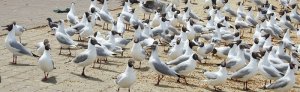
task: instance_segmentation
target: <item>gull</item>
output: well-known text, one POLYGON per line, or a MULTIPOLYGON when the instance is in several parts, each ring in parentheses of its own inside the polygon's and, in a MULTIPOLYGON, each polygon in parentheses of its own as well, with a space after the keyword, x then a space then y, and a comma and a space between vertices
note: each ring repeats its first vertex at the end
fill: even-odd
POLYGON ((130 24, 130 25, 134 26, 139 25, 143 30, 143 25, 136 14, 134 13, 133 12, 129 22, 130 24))
MULTIPOLYGON (((271 47, 268 49, 271 50, 268 57, 268 61, 272 64, 283 64, 284 62, 275 54, 278 49, 276 50, 275 48, 271 47)), ((279 46, 279 48, 280 48, 280 47, 279 46)))
POLYGON ((95 38, 89 37, 90 38, 88 42, 88 48, 76 56, 72 61, 82 67, 83 67, 82 73, 81 75, 85 77, 86 77, 84 70, 85 70, 85 67, 93 63, 93 61, 95 61, 97 57, 97 53, 95 45, 97 44, 100 45, 95 38))
POLYGON ((54 63, 51 56, 50 51, 51 47, 50 49, 50 44, 46 44, 44 47, 45 50, 44 51, 41 57, 39 58, 38 63, 38 64, 40 68, 44 73, 44 77, 45 76, 43 80, 47 80, 47 79, 49 72, 51 72, 54 68, 55 70, 54 63))
POLYGON ((143 46, 151 46, 152 44, 155 40, 150 36, 151 30, 150 26, 148 25, 150 24, 144 23, 144 29, 142 33, 143 36, 147 38, 143 40, 141 44, 143 46))
MULTIPOLYGON (((226 59, 231 47, 215 47, 212 52, 212 56, 217 56, 221 58, 226 59)), ((232 46, 233 46, 233 45, 232 44, 232 46)))
POLYGON ((99 8, 98 6, 97 8, 97 0, 91 0, 91 3, 89 7, 89 11, 91 11, 92 8, 95 8, 96 9, 97 15, 101 10, 99 8))
POLYGON ((240 33, 238 32, 236 32, 232 34, 231 33, 229 34, 223 34, 221 37, 222 40, 225 41, 226 45, 227 43, 231 43, 232 42, 240 39, 240 33))
MULTIPOLYGON (((126 39, 120 36, 120 33, 118 33, 114 31, 112 31, 111 34, 108 35, 109 39, 107 40, 110 41, 112 43, 113 43, 117 46, 123 48, 124 48, 130 43, 132 39, 126 39)), ((122 55, 123 57, 123 52, 122 55)))
MULTIPOLYGON (((83 30, 81 29, 85 28, 88 23, 88 21, 89 13, 87 12, 85 12, 82 17, 81 21, 75 25, 65 29, 65 31, 69 36, 73 36, 75 34, 80 34, 83 30)), ((81 40, 80 36, 78 36, 78 40, 81 40)))
POLYGON ((259 57, 258 53, 252 52, 251 59, 250 58, 250 63, 248 63, 248 65, 242 68, 236 72, 235 72, 231 75, 231 79, 235 79, 240 80, 244 82, 244 88, 242 89, 247 90, 248 90, 247 84, 248 86, 248 80, 253 77, 258 73, 258 68, 257 64, 258 66, 259 57))
POLYGON ((17 27, 14 23, 12 24, 7 26, 6 30, 8 30, 9 31, 7 37, 5 39, 5 45, 6 49, 8 49, 13 55, 13 60, 12 64, 17 64, 17 56, 21 56, 24 55, 37 57, 39 57, 28 50, 28 49, 24 47, 21 43, 16 40, 16 34, 15 36, 17 28, 17 27))
POLYGON ((105 24, 106 22, 107 24, 107 30, 108 28, 108 24, 112 24, 114 21, 114 20, 111 14, 108 10, 108 5, 107 7, 108 1, 106 0, 104 0, 104 3, 101 10, 100 11, 100 16, 101 20, 105 21, 104 22, 103 27, 104 30, 105 24))
POLYGON ((73 25, 77 24, 78 22, 79 24, 79 20, 75 13, 75 3, 73 2, 72 1, 70 10, 67 15, 67 20, 73 25))
POLYGON ((179 77, 181 76, 177 74, 176 71, 175 71, 170 68, 164 63, 162 62, 164 61, 161 61, 158 55, 157 49, 158 49, 157 47, 158 43, 156 40, 151 47, 152 52, 151 53, 149 60, 149 64, 151 69, 155 71, 158 75, 158 80, 156 84, 157 85, 159 85, 160 82, 164 76, 165 75, 171 76, 175 76, 179 77))
POLYGON ((66 46, 69 50, 69 55, 71 55, 71 51, 70 50, 71 48, 75 48, 78 43, 73 41, 73 39, 71 39, 71 37, 65 32, 64 28, 64 24, 63 20, 60 20, 58 23, 58 29, 56 31, 55 36, 57 40, 60 44, 61 45, 60 49, 60 53, 59 53, 61 56, 61 51, 63 47, 65 48, 66 46))
POLYGON ((284 27, 285 29, 295 30, 294 26, 291 23, 290 21, 287 21, 290 20, 290 17, 287 16, 285 12, 283 15, 281 16, 280 21, 278 22, 278 24, 280 27, 284 27), (287 19, 288 19, 288 20, 287 19))
POLYGON ((254 34, 253 35, 253 41, 256 37, 257 38, 259 39, 260 38, 262 34, 260 28, 260 24, 256 25, 254 34))
POLYGON ((140 63, 139 64, 139 68, 141 68, 141 63, 144 59, 145 61, 146 56, 146 52, 145 51, 141 45, 141 43, 137 38, 136 40, 135 38, 134 43, 131 49, 130 53, 132 57, 135 61, 139 61, 140 63))
MULTIPOLYGON (((252 8, 250 7, 248 12, 246 16, 246 19, 245 19, 248 24, 250 24, 250 26, 255 26, 259 23, 254 19, 253 15, 252 8)), ((252 29, 251 30, 252 32, 252 29)))
POLYGON ((267 14, 266 12, 267 16, 271 14, 272 14, 276 13, 273 11, 275 10, 273 6, 273 5, 270 4, 267 10, 267 14))
POLYGON ((193 40, 196 36, 196 33, 193 27, 193 24, 192 19, 189 19, 187 25, 187 27, 186 27, 188 31, 186 32, 187 34, 187 36, 189 40, 193 40))
MULTIPOLYGON (((238 17, 236 19, 234 23, 235 23, 235 26, 237 30, 239 29, 243 29, 251 27, 250 26, 250 24, 249 24, 245 21, 243 19, 239 14, 238 17)), ((243 37, 243 33, 241 33, 242 35, 243 37)))
POLYGON ((199 16, 198 16, 193 12, 192 11, 190 7, 188 6, 189 7, 185 7, 183 11, 184 11, 183 20, 188 20, 190 18, 201 21, 204 21, 200 19, 199 16))
POLYGON ((117 24, 117 28, 116 32, 123 34, 124 34, 126 29, 125 30, 125 26, 122 18, 120 14, 118 14, 117 18, 117 22, 116 26, 117 24))
POLYGON ((206 45, 202 42, 200 42, 199 47, 197 49, 197 54, 201 56, 203 58, 207 58, 208 54, 213 51, 214 47, 214 44, 212 43, 206 44, 206 45))
POLYGON ((285 33, 282 39, 282 41, 285 47, 292 47, 294 44, 295 46, 295 44, 291 38, 290 34, 290 30, 288 29, 285 33))
POLYGON ((42 55, 44 53, 45 47, 48 43, 49 45, 49 40, 48 39, 44 39, 43 42, 40 42, 36 44, 38 55, 42 55))
POLYGON ((148 26, 149 25, 144 23, 144 30, 142 31, 141 27, 137 25, 135 26, 133 26, 135 30, 134 35, 134 39, 138 40, 142 46, 149 46, 154 42, 150 40, 155 40, 153 39, 149 36, 150 27, 148 26))
POLYGON ((192 51, 193 46, 196 46, 196 44, 192 42, 187 40, 185 43, 186 44, 188 44, 188 46, 183 46, 184 51, 185 50, 183 55, 180 56, 175 59, 170 61, 165 64, 169 65, 177 65, 184 61, 188 60, 188 59, 193 53, 193 49, 192 51))
POLYGON ((271 36, 267 37, 263 45, 263 49, 265 50, 271 47, 272 45, 272 40, 271 42, 272 36, 270 35, 271 36))
POLYGON ((161 17, 160 20, 160 25, 152 29, 150 35, 152 38, 156 38, 160 36, 161 36, 162 33, 167 30, 167 24, 164 22, 168 21, 165 17, 161 17))
POLYGON ((51 18, 47 18, 48 24, 48 25, 52 31, 53 33, 54 31, 53 35, 55 32, 54 33, 56 27, 57 29, 58 27, 58 23, 57 22, 53 22, 51 18))
POLYGON ((220 66, 218 71, 214 72, 204 72, 204 75, 206 79, 204 80, 203 81, 208 84, 214 87, 215 90, 219 89, 215 86, 221 85, 224 84, 225 84, 228 77, 227 71, 226 68, 226 63, 224 62, 222 62, 220 66))
POLYGON ((236 71, 240 69, 246 65, 244 53, 245 53, 244 50, 245 47, 241 45, 238 47, 238 49, 237 56, 227 61, 226 62, 226 68, 230 71, 236 71))
POLYGON ((297 11, 297 5, 295 5, 291 8, 294 8, 291 10, 291 14, 290 12, 289 16, 291 20, 291 22, 292 22, 296 24, 297 24, 297 29, 298 27, 298 26, 300 23, 300 16, 298 12, 297 11))
POLYGON ((169 59, 173 60, 177 58, 178 57, 179 57, 184 54, 184 50, 182 49, 184 44, 184 41, 183 43, 179 37, 176 41, 176 44, 172 47, 171 48, 168 52, 168 55, 169 59))
MULTIPOLYGON (((97 13, 97 12, 95 8, 93 7, 92 6, 90 13, 91 11, 91 15, 90 19, 92 27, 94 27, 96 24, 96 20, 100 18, 99 14, 98 16, 97 13)), ((88 19, 89 19, 89 18, 88 17, 88 19)))
POLYGON ((144 14, 144 18, 142 19, 145 19, 145 14, 149 14, 149 17, 148 18, 149 20, 152 12, 153 14, 158 7, 158 3, 154 0, 141 0, 139 4, 139 6, 142 10, 144 14))
POLYGON ((231 8, 229 4, 227 3, 226 3, 223 8, 224 11, 229 15, 233 17, 237 17, 237 13, 233 10, 231 8))
POLYGON ((92 35, 93 35, 93 27, 91 22, 92 22, 90 18, 86 19, 88 20, 88 22, 79 34, 80 38, 83 38, 83 41, 85 37, 86 38, 92 35))
POLYGON ((136 79, 136 74, 133 68, 134 66, 134 60, 130 59, 129 58, 127 66, 124 72, 118 75, 116 81, 115 79, 115 83, 119 86, 117 90, 117 92, 119 92, 120 88, 129 88, 128 91, 130 92, 130 88, 132 84, 133 85, 135 83, 136 79))
POLYGON ((96 62, 94 62, 93 67, 94 68, 95 67, 95 63, 98 62, 100 61, 99 69, 100 67, 101 69, 101 61, 100 60, 102 59, 106 59, 107 61, 107 57, 115 56, 116 54, 110 50, 105 47, 106 46, 100 45, 102 46, 96 45, 95 44, 97 54, 97 58, 96 62))
MULTIPOLYGON (((172 70, 176 71, 178 74, 179 75, 184 79, 186 84, 188 84, 185 76, 187 76, 187 75, 195 70, 196 66, 197 65, 196 60, 200 61, 197 54, 195 54, 191 55, 188 59, 189 60, 186 60, 173 67, 172 66, 172 70)), ((177 81, 178 82, 180 83, 180 76, 177 81)))
MULTIPOLYGON (((123 51, 121 47, 117 46, 116 45, 115 41, 113 36, 109 36, 109 39, 111 39, 111 40, 107 40, 102 37, 100 32, 95 32, 94 36, 96 40, 104 46, 109 50, 117 53, 122 53, 123 51)), ((111 34, 118 34, 114 31, 112 31, 111 34)))
POLYGON ((290 64, 290 66, 288 68, 287 72, 284 76, 277 80, 273 83, 265 86, 267 88, 265 89, 270 89, 275 91, 276 92, 281 92, 288 91, 293 88, 293 85, 294 87, 296 81, 295 78, 295 74, 293 70, 295 66, 293 65, 295 64, 290 64))
POLYGON ((267 19, 266 15, 266 11, 261 10, 263 9, 258 8, 258 12, 255 18, 255 20, 259 22, 260 23, 264 21, 266 19, 267 19))
POLYGON ((238 3, 239 6, 237 10, 237 15, 243 18, 247 17, 246 16, 245 12, 243 10, 243 5, 244 7, 243 3, 239 2, 238 3))
POLYGON ((159 26, 160 22, 160 18, 161 14, 158 12, 156 12, 151 22, 150 23, 151 27, 155 27, 159 26))
MULTIPOLYGON (((226 59, 229 60, 236 57, 237 55, 237 53, 236 53, 238 50, 238 45, 237 44, 233 44, 229 51, 226 59)), ((231 45, 231 44, 230 43, 230 45, 231 45)))
MULTIPOLYGON (((14 24, 15 28, 16 26, 15 31, 15 36, 18 36, 19 37, 19 41, 21 44, 21 35, 24 34, 22 33, 26 31, 25 27, 21 26, 22 25, 17 25, 16 22, 11 23, 14 24)), ((3 26, 1 27, 7 27, 5 29, 7 30, 11 28, 8 28, 9 26, 12 27, 10 23, 9 25, 3 26)))
POLYGON ((255 38, 254 41, 254 42, 250 49, 249 48, 250 52, 250 53, 255 52, 260 52, 259 42, 259 38, 255 38))
MULTIPOLYGON (((278 71, 275 67, 270 64, 268 60, 269 52, 267 51, 266 50, 262 58, 262 60, 261 58, 258 64, 259 74, 263 75, 265 78, 270 79, 270 81, 271 83, 271 80, 275 80, 281 78, 283 76, 281 72, 278 71)), ((265 81, 265 86, 267 82, 268 81, 265 81)))
POLYGON ((279 58, 282 60, 286 62, 291 62, 290 59, 291 61, 291 57, 284 52, 284 48, 285 46, 284 42, 280 41, 279 42, 279 46, 277 50, 276 54, 278 57, 279 58))
MULTIPOLYGON (((126 27, 130 24, 130 20, 133 15, 134 12, 135 14, 135 9, 132 9, 132 10, 128 12, 126 8, 123 8, 122 12, 119 14, 117 15, 121 15, 120 16, 123 22, 123 23, 127 24, 125 26, 125 31, 126 29, 129 30, 129 27, 126 27)), ((118 21, 120 21, 119 19, 118 21)))
POLYGON ((190 20, 190 23, 188 23, 187 27, 191 27, 187 29, 189 29, 195 31, 197 33, 202 33, 206 31, 204 26, 200 25, 201 24, 197 24, 192 20, 190 20))

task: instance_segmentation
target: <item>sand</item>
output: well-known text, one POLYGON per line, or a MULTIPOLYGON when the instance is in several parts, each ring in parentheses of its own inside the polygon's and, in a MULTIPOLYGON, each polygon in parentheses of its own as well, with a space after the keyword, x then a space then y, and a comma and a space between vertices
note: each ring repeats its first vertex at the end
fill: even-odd
MULTIPOLYGON (((73 59, 75 55, 83 51, 83 49, 72 50, 72 55, 71 57, 64 55, 58 55, 60 46, 54 36, 47 32, 51 30, 47 27, 35 28, 34 27, 46 25, 47 21, 45 19, 50 16, 56 20, 61 19, 65 19, 66 14, 57 14, 52 12, 53 9, 68 7, 72 0, 52 0, 48 1, 44 0, 43 1, 37 0, 13 0, 0 0, 1 3, 0 8, 1 10, 0 15, 0 24, 3 25, 18 20, 17 22, 28 28, 33 28, 28 30, 22 35, 22 43, 27 43, 26 47, 35 53, 36 53, 34 45, 46 38, 49 39, 52 48, 51 53, 57 69, 50 72, 48 81, 42 81, 43 73, 37 66, 37 58, 29 57, 26 56, 18 57, 18 65, 11 65, 12 55, 4 46, 4 40, 7 35, 0 35, 0 41, 0 74, 2 80, 0 84, 0 92, 6 92, 10 91, 15 92, 30 92, 61 91, 68 92, 72 91, 103 92, 112 92, 116 90, 117 86, 114 82, 117 75, 123 72, 126 67, 127 60, 130 58, 129 50, 132 45, 132 41, 127 47, 129 49, 124 52, 125 57, 114 57, 108 58, 108 63, 102 64, 101 68, 98 68, 99 64, 96 65, 96 68, 90 68, 93 66, 88 66, 86 69, 86 74, 88 78, 81 77, 81 72, 82 68, 69 61, 73 59)), ((155 86, 157 74, 150 69, 149 69, 147 60, 142 61, 142 69, 136 69, 137 77, 137 81, 131 88, 131 92, 160 92, 164 91, 169 92, 181 92, 183 91, 188 92, 213 91, 213 87, 207 85, 201 82, 204 78, 202 69, 215 71, 219 68, 215 64, 220 63, 222 60, 209 56, 208 64, 198 64, 197 69, 187 77, 188 85, 181 83, 176 83, 176 78, 166 76, 161 82, 159 86, 155 86)), ((226 84, 218 87, 224 91, 233 92, 242 91, 242 82, 239 82, 228 80, 226 84)), ((259 88, 263 85, 264 78, 260 75, 257 75, 249 81, 248 85, 251 90, 249 91, 267 91, 259 88)), ((90 1, 76 0, 78 7, 76 7, 79 17, 89 6, 90 1)), ((193 5, 193 10, 203 18, 205 17, 202 8, 202 3, 197 2, 197 5, 193 5)), ((169 61, 166 55, 163 51, 163 47, 159 47, 160 57, 163 61, 169 61)), ((300 91, 299 80, 300 75, 297 75, 297 81, 292 91, 296 92, 300 91)), ((133 38, 133 32, 128 30, 125 34, 125 38, 133 38)), ((102 33, 108 32, 108 30, 104 30, 100 27, 96 26, 93 31, 99 31, 102 33)), ((293 32, 292 39, 299 45, 299 41, 293 32)), ((248 42, 250 42, 251 35, 245 35, 244 39, 248 42)), ((117 13, 122 10, 118 9, 111 12, 115 18, 117 13)), ((68 50, 63 50, 62 54, 68 54, 68 50)), ((121 92, 127 92, 128 89, 120 89, 121 92)), ((236 4, 230 0, 230 3, 236 7, 236 4)), ((278 2, 270 2, 275 5, 278 5, 278 2)), ((142 14, 138 10, 140 18, 142 18, 142 14)), ((77 39, 77 35, 72 38, 77 39)), ((101 25, 102 21, 97 23, 101 25)), ((137 7, 137 5, 133 5, 133 7, 137 7)), ((110 6, 110 8, 114 7, 116 6, 110 6)), ((1 33, 5 33, 2 30, 1 33)), ((86 45, 86 42, 82 43, 86 45)))

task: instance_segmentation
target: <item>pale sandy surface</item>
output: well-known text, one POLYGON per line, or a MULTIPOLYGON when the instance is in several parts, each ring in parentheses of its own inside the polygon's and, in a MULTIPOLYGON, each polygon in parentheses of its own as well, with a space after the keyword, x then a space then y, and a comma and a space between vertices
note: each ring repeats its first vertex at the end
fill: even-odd
MULTIPOLYGON (((43 72, 37 67, 37 58, 28 57, 26 56, 18 57, 18 65, 11 65, 8 63, 12 61, 12 55, 4 46, 4 40, 6 36, 0 36, 0 57, 0 73, 2 80, 0 84, 0 92, 16 91, 31 92, 46 92, 61 91, 68 92, 73 91, 102 92, 113 92, 117 89, 117 85, 114 83, 115 77, 125 69, 128 58, 120 58, 116 57, 108 58, 109 62, 105 64, 100 69, 96 68, 94 69, 89 66, 86 69, 86 74, 89 78, 84 78, 80 76, 82 68, 73 63, 68 61, 75 58, 63 55, 58 55, 60 46, 55 38, 46 31, 51 30, 47 27, 40 27, 42 28, 32 29, 25 32, 22 37, 24 42, 29 44, 25 46, 36 53, 34 45, 46 38, 50 40, 52 49, 51 53, 57 69, 50 71, 49 80, 46 82, 41 81, 43 77, 43 72)), ((213 90, 211 86, 207 86, 202 82, 203 78, 202 69, 217 71, 216 63, 220 63, 222 60, 209 57, 208 64, 199 64, 196 71, 192 72, 187 79, 190 85, 176 83, 176 78, 172 77, 166 77, 161 81, 160 86, 155 86, 157 76, 156 73, 149 69, 147 60, 143 61, 141 69, 136 70, 138 80, 131 88, 133 92, 188 92, 211 91, 213 90)), ((57 2, 61 0, 50 0, 54 2, 43 3, 53 7, 44 9, 48 11, 40 11, 44 13, 36 13, 36 16, 46 16, 39 19, 41 20, 35 20, 41 23, 46 23, 45 17, 48 17, 43 14, 49 14, 56 19, 65 18, 66 14, 55 14, 51 11, 57 7, 67 7, 72 0, 64 0, 64 4, 57 2), (59 5, 49 5, 54 3, 59 5)), ((12 13, 8 16, 3 17, 3 12, 9 12, 9 10, 5 10, 1 8, 0 16, 1 22, 4 18, 5 24, 17 19, 23 21, 24 25, 33 26, 30 21, 24 18, 38 18, 30 16, 30 13, 24 13, 24 15, 16 15, 12 13)), ((224 90, 222 91, 233 92, 242 91, 242 84, 243 83, 229 80, 226 84, 218 87, 224 90)), ((261 89, 264 79, 261 75, 257 75, 249 81, 249 85, 250 91, 267 91, 261 89)), ((21 5, 12 3, 14 2, 23 1, 21 0, 14 0, 10 1, 6 0, 6 5, 16 5, 10 7, 13 9, 19 8, 24 9, 23 12, 32 10, 31 9, 24 6, 24 1, 21 5)), ((202 8, 202 4, 197 2, 199 4, 193 6, 193 10, 203 17, 205 17, 202 8)), ((169 61, 162 48, 159 48, 160 58, 165 61, 169 61)), ((296 86, 291 90, 295 92, 300 92, 299 79, 300 75, 297 75, 297 79, 296 86)), ((133 31, 127 31, 124 37, 129 38, 133 37, 133 31)), ((93 29, 106 34, 107 30, 103 30, 98 26, 93 29)), ((83 51, 83 48, 78 50, 72 50, 73 56, 83 51)), ((38 0, 23 0, 31 5, 35 5, 34 1, 40 1, 38 0)), ((87 9, 89 5, 89 1, 86 1, 81 4, 87 9)), ((299 45, 299 40, 292 34, 294 41, 299 45)), ((250 43, 250 35, 246 35, 245 40, 250 43)), ((112 13, 116 18, 116 13, 120 12, 120 10, 112 11, 112 13)), ((125 57, 130 57, 128 49, 125 53, 125 57)), ((127 89, 121 89, 120 92, 127 92, 127 89)), ((63 50, 63 54, 67 54, 68 50, 63 50)), ((126 47, 129 48, 132 46, 132 42, 126 47)), ((74 39, 78 38, 74 35, 74 39)), ((276 5, 277 3, 271 2, 276 5)), ((0 7, 4 7, 1 4, 0 7)), ((76 9, 80 9, 77 6, 76 9)), ((103 24, 100 21, 99 24, 103 24)))

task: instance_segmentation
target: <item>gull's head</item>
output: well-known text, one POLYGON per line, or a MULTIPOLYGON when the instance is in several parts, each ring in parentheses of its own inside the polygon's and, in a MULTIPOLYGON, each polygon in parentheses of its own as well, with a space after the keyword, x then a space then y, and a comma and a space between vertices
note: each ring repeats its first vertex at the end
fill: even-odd
POLYGON ((152 50, 155 50, 158 44, 157 40, 156 42, 155 40, 150 47, 152 50))
POLYGON ((16 23, 17 22, 12 22, 14 23, 4 26, 2 26, 6 28, 2 30, 6 30, 10 32, 12 29, 13 31, 14 26, 16 23))
POLYGON ((91 9, 91 13, 95 13, 96 11, 96 10, 93 6, 91 9))
POLYGON ((261 58, 261 55, 260 57, 259 52, 252 52, 251 56, 253 57, 251 58, 257 59, 257 60, 261 58))
POLYGON ((177 38, 176 43, 178 46, 180 44, 181 40, 180 38, 177 38))
POLYGON ((255 44, 258 44, 259 43, 259 39, 257 38, 255 38, 254 41, 255 44))
POLYGON ((96 45, 96 44, 100 46, 101 46, 101 44, 97 42, 97 40, 93 37, 87 37, 90 38, 90 42, 92 45, 96 45))
POLYGON ((220 66, 222 67, 226 67, 226 61, 222 61, 224 62, 221 62, 220 66))
POLYGON ((199 47, 204 47, 204 43, 203 42, 199 42, 199 47))
POLYGON ((47 50, 47 51, 51 49, 50 46, 50 44, 46 44, 45 46, 45 50, 47 50))
POLYGON ((128 67, 134 67, 134 63, 135 63, 134 59, 129 59, 128 62, 128 67))
POLYGON ((289 65, 290 69, 294 69, 295 68, 295 64, 291 63, 289 63, 289 65))
POLYGON ((214 48, 212 52, 212 56, 215 56, 216 52, 217 54, 217 49, 214 48))
POLYGON ((193 60, 198 60, 201 64, 201 61, 198 56, 198 55, 194 53, 192 56, 193 60))
POLYGON ((134 43, 138 43, 139 41, 139 39, 134 39, 134 43))
POLYGON ((46 47, 47 44, 49 44, 49 40, 48 39, 44 39, 43 43, 46 47))
POLYGON ((182 30, 183 32, 190 31, 184 26, 183 25, 182 30))

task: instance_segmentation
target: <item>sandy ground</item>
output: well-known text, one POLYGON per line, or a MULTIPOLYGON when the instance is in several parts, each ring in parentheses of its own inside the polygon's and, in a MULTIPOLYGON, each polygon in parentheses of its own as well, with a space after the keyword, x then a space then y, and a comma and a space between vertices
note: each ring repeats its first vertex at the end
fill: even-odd
MULTIPOLYGON (((72 56, 58 55, 60 46, 55 38, 49 33, 50 29, 45 27, 27 30, 22 37, 23 38, 22 42, 27 43, 26 47, 35 53, 36 53, 34 45, 46 38, 49 39, 52 48, 51 53, 57 69, 50 72, 49 79, 48 81, 41 81, 44 76, 42 71, 37 67, 37 58, 28 57, 26 56, 18 57, 18 65, 11 65, 12 55, 9 51, 5 49, 4 44, 5 35, 0 36, 1 41, 0 50, 0 73, 2 80, 0 84, 0 92, 17 91, 17 92, 22 91, 27 92, 64 91, 68 92, 72 91, 103 92, 112 92, 116 90, 117 86, 114 82, 116 76, 125 70, 127 61, 130 57, 129 50, 125 52, 125 57, 114 57, 108 58, 109 62, 104 64, 101 68, 90 68, 93 66, 88 66, 86 69, 86 74, 88 78, 81 77, 81 70, 83 69, 72 62, 67 62, 75 58, 73 57, 84 50, 82 49, 72 50, 72 56)), ((159 86, 155 86, 157 74, 150 69, 149 69, 147 60, 142 62, 142 69, 135 70, 137 74, 137 82, 131 87, 131 91, 136 92, 160 92, 164 91, 169 92, 183 92, 181 91, 190 92, 209 91, 213 91, 213 87, 207 85, 200 81, 204 79, 202 72, 202 69, 217 71, 218 67, 214 64, 222 62, 218 58, 209 57, 208 64, 199 64, 196 70, 188 76, 187 80, 189 84, 176 83, 176 78, 172 77, 165 77, 161 82, 159 86)), ((36 25, 48 23, 44 19, 49 16, 43 14, 50 14, 56 20, 63 18, 65 18, 66 14, 54 14, 51 10, 58 8, 69 6, 70 0, 63 0, 64 3, 59 3, 60 0, 55 0, 47 1, 32 0, 16 4, 16 2, 22 2, 22 0, 0 0, 0 2, 4 2, 0 7, 1 11, 0 14, 1 24, 7 24, 14 20, 19 20, 23 25, 35 27, 36 25), (6 9, 22 9, 23 13, 15 14, 6 9), (41 8, 41 10, 37 9, 34 17, 30 15, 34 13, 25 13, 36 7, 41 8), (44 7, 45 4, 53 7, 50 8, 44 7), (13 5, 4 9, 5 5, 13 5), (9 13, 9 16, 3 16, 1 15, 9 13), (38 3, 43 3, 44 5, 39 6, 38 3), (27 2, 29 6, 24 6, 27 2), (33 21, 37 21, 39 23, 33 23, 33 21), (41 11, 44 9, 48 11, 41 11), (41 15, 41 17, 36 17, 41 15)), ((219 86, 223 91, 234 92, 242 91, 242 82, 239 82, 228 80, 226 84, 219 86)), ((249 81, 249 85, 250 91, 267 91, 259 88, 263 85, 264 78, 261 75, 257 75, 249 81)), ((193 10, 202 17, 205 17, 202 8, 202 3, 197 2, 197 4, 193 6, 193 10)), ((297 80, 296 84, 292 90, 294 92, 300 92, 300 87, 299 83, 300 79, 300 75, 297 75, 297 80)), ((159 47, 160 58, 165 61, 169 61, 166 55, 163 51, 163 47, 159 47)), ((133 37, 133 31, 127 31, 124 37, 129 38, 133 37)), ((104 33, 109 32, 97 26, 93 30, 104 33)), ((78 1, 84 7, 88 7, 89 1, 78 1)), ((245 35, 244 39, 248 42, 250 42, 251 35, 245 35)), ((300 43, 293 33, 291 38, 298 44, 300 43)), ((110 12, 116 17, 116 15, 120 10, 110 12)), ((63 54, 68 54, 68 50, 63 50, 63 54)), ((231 0, 229 1, 236 7, 236 3, 231 0)), ((121 89, 120 92, 127 92, 127 89, 121 89)), ((129 49, 132 45, 132 41, 127 47, 129 49)), ((275 6, 279 4, 276 2, 272 2, 275 6)), ((78 9, 87 10, 87 8, 75 8, 78 9)), ((80 16, 82 11, 78 11, 80 16)), ((141 16, 142 16, 142 13, 137 13, 141 16)), ((98 22, 98 24, 102 24, 102 22, 98 22)), ((77 39, 76 35, 73 39, 77 39)), ((135 4, 134 7, 138 7, 135 4)), ((86 42, 82 43, 86 45, 86 42)))

